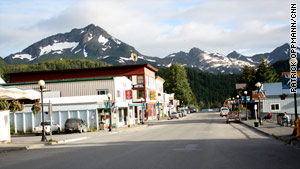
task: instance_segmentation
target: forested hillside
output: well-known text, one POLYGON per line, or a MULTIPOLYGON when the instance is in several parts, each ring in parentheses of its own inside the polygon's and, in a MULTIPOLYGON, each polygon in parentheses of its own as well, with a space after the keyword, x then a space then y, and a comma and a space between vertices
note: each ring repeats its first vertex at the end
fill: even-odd
MULTIPOLYGON (((191 88, 195 96, 196 96, 197 102, 200 108, 211 108, 220 107, 226 98, 230 97, 234 92, 235 90, 235 85, 237 81, 238 81, 240 76, 236 75, 214 74, 200 71, 197 69, 189 68, 185 68, 187 73, 188 80, 191 88)), ((166 70, 169 68, 160 68, 157 74, 163 78, 166 78, 166 70)))
POLYGON ((4 80, 7 80, 7 77, 4 75, 8 73, 21 72, 41 71, 46 70, 56 70, 73 69, 92 68, 96 67, 100 67, 109 66, 107 63, 98 61, 78 60, 71 59, 69 60, 59 60, 47 61, 39 63, 26 65, 10 65, 0 66, 0 72, 3 79, 4 77, 4 80))

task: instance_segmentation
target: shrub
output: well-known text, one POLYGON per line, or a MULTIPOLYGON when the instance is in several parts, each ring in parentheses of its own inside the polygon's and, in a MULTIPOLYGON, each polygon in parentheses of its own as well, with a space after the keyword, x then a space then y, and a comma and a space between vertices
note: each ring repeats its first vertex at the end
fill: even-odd
POLYGON ((34 103, 31 109, 33 113, 33 114, 37 115, 41 110, 41 108, 39 100, 36 100, 38 101, 34 103))
POLYGON ((24 103, 21 103, 17 100, 13 100, 10 104, 9 106, 9 110, 13 113, 17 112, 18 111, 22 111, 24 108, 24 103))
POLYGON ((6 100, 2 100, 1 98, 0 103, 0 110, 9 110, 9 104, 6 100))

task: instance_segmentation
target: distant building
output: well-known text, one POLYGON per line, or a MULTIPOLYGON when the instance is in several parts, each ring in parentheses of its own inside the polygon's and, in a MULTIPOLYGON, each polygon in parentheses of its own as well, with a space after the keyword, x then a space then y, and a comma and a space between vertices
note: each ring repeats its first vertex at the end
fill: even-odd
MULTIPOLYGON (((290 93, 289 89, 283 89, 282 87, 282 83, 280 82, 278 83, 264 83, 263 85, 263 89, 265 92, 266 96, 266 100, 262 100, 261 113, 263 118, 269 111, 273 114, 273 118, 277 119, 276 118, 279 113, 287 112, 287 113, 290 117, 290 119, 295 119, 294 98, 294 94, 290 93)), ((299 118, 300 110, 300 95, 298 90, 297 97, 297 104, 298 116, 299 118)))
MULTIPOLYGON (((10 81, 6 86, 17 86, 25 89, 29 88, 38 89, 37 81, 44 80, 48 91, 44 93, 44 98, 75 97, 88 96, 105 95, 109 93, 113 94, 111 99, 116 101, 116 106, 120 108, 123 106, 124 110, 120 110, 121 114, 118 114, 118 121, 117 126, 129 124, 129 121, 134 121, 135 124, 140 122, 142 116, 145 120, 149 120, 157 118, 157 97, 163 90, 163 83, 159 84, 159 90, 157 90, 157 82, 155 74, 158 70, 147 63, 138 65, 131 65, 115 66, 96 68, 82 69, 64 70, 48 71, 28 72, 14 73, 8 74, 10 81), (146 104, 146 111, 142 111, 142 99, 146 104), (125 84, 126 84, 126 88, 119 90, 125 84), (129 87, 126 81, 130 82, 129 87), (117 80, 117 77, 123 80, 117 80), (117 99, 121 97, 121 101, 117 99)), ((59 116, 56 121, 62 125, 66 118, 73 117, 79 117, 83 116, 88 121, 95 124, 98 128, 97 122, 101 122, 101 107, 96 108, 98 104, 93 100, 93 109, 89 110, 76 110, 74 106, 73 106, 72 110, 64 110, 63 113, 69 112, 59 116), (95 118, 93 122, 87 116, 95 118), (88 113, 82 113, 77 111, 85 111, 88 113), (86 111, 93 112, 90 114, 86 111), (92 116, 95 112, 96 114, 92 116)), ((18 123, 17 130, 27 131, 31 129, 26 126, 31 126, 28 122, 25 127, 22 123, 18 123)), ((37 125, 39 118, 35 117, 30 117, 27 114, 21 117, 31 119, 31 124, 37 125)), ((12 120, 18 119, 18 117, 11 117, 12 120)), ((22 120, 20 116, 18 121, 22 120)), ((103 102, 103 100, 97 102, 103 102)), ((78 101, 75 103, 79 104, 78 101)))

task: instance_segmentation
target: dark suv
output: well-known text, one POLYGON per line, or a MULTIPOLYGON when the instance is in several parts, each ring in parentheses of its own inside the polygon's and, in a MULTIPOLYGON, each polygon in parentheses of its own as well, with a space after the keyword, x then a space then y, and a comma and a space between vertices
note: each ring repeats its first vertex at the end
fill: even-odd
POLYGON ((71 119, 67 119, 65 123, 65 133, 68 133, 76 131, 80 133, 85 132, 87 132, 88 128, 86 122, 84 120, 77 118, 69 118, 71 119))

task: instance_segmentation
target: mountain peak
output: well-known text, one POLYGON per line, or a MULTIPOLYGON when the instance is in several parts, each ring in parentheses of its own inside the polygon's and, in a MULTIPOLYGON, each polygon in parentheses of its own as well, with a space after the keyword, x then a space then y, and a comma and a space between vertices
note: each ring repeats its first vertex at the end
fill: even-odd
POLYGON ((226 56, 230 58, 234 58, 237 59, 235 58, 246 57, 236 51, 234 51, 230 53, 226 56))

